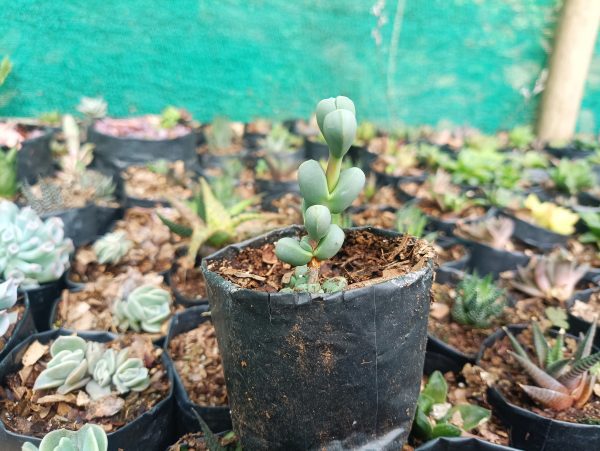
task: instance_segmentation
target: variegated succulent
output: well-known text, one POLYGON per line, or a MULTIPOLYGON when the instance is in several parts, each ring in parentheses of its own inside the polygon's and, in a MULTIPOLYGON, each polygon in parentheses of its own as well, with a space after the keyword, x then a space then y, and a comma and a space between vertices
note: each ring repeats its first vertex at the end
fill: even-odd
POLYGON ((456 234, 466 239, 481 243, 487 244, 492 247, 498 249, 505 249, 511 238, 514 231, 514 221, 505 217, 493 217, 480 221, 469 223, 463 223, 459 224, 456 234))
POLYGON ((535 363, 529 356, 515 336, 506 327, 504 330, 510 340, 514 350, 511 354, 530 377, 536 385, 521 385, 522 389, 535 401, 545 407, 558 411, 566 410, 571 407, 582 408, 587 402, 592 394, 594 385, 598 374, 598 365, 600 361, 600 352, 591 354, 596 328, 595 320, 586 334, 580 341, 574 355, 567 357, 563 354, 565 329, 559 330, 553 345, 547 341, 538 323, 532 323, 533 338, 536 355, 535 363))
POLYGON ((589 265, 585 264, 579 264, 571 258, 562 248, 546 256, 533 256, 526 267, 518 267, 516 277, 510 281, 512 287, 528 295, 549 300, 553 299, 563 302, 569 299, 575 291, 577 283, 583 278, 589 269, 589 265))

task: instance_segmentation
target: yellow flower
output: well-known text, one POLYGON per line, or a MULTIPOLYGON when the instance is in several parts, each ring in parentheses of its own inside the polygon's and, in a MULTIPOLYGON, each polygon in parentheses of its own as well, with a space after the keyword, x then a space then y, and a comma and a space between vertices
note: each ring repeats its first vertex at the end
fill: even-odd
POLYGON ((533 220, 539 226, 547 229, 559 234, 568 235, 575 233, 575 225, 579 219, 578 215, 570 210, 559 206, 550 202, 540 202, 539 198, 534 194, 530 194, 524 202, 524 206, 529 210, 533 220))

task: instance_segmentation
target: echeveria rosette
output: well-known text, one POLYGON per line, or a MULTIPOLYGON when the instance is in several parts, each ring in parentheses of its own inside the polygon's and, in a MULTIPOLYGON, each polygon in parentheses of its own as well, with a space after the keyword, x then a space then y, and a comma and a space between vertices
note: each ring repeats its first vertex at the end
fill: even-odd
POLYGON ((164 322, 171 314, 170 306, 171 300, 171 296, 169 292, 161 288, 151 285, 144 285, 137 288, 130 293, 125 301, 121 300, 115 304, 114 313, 119 329, 123 330, 132 329, 137 332, 144 331, 150 333, 159 333, 164 322))
POLYGON ((144 365, 142 360, 138 358, 129 358, 117 368, 112 378, 112 381, 117 390, 120 394, 124 394, 130 391, 140 392, 145 390, 150 384, 149 371, 144 365))
POLYGON ((85 357, 86 355, 87 345, 86 341, 79 337, 75 336, 61 336, 54 341, 50 349, 50 353, 52 358, 48 363, 45 370, 40 373, 34 383, 33 390, 41 390, 57 388, 57 394, 66 394, 70 392, 83 387, 89 382, 90 378, 88 375, 88 363, 85 357))
POLYGON ((88 371, 92 374, 93 379, 88 382, 86 386, 86 391, 92 399, 99 399, 111 393, 111 385, 112 378, 118 368, 127 360, 128 354, 128 349, 126 348, 118 352, 113 349, 109 349, 104 352, 100 359, 97 360, 93 366, 91 364, 88 371))
POLYGON ((316 113, 317 122, 328 145, 330 153, 326 172, 316 160, 309 160, 301 164, 298 171, 298 180, 301 194, 303 198, 304 222, 308 235, 299 240, 289 237, 283 238, 277 242, 275 252, 278 258, 296 267, 306 265, 310 266, 308 286, 318 284, 318 269, 322 261, 332 258, 342 247, 345 237, 343 230, 336 223, 341 213, 352 204, 364 187, 365 175, 361 169, 354 167, 341 171, 342 161, 354 141, 357 127, 354 103, 346 97, 340 96, 336 98, 323 99, 317 106, 316 113))
POLYGON ((40 444, 39 448, 29 442, 24 443, 21 451, 107 451, 108 447, 108 441, 106 433, 102 427, 92 424, 87 424, 77 431, 62 429, 52 431, 45 435, 40 444))
POLYGON ((116 231, 105 235, 96 241, 92 247, 99 264, 118 264, 119 262, 128 252, 132 248, 133 244, 127 237, 126 233, 122 231, 116 231))
POLYGON ((8 279, 7 281, 0 283, 0 338, 4 335, 12 324, 17 321, 17 316, 16 311, 14 314, 7 311, 10 309, 16 304, 18 296, 17 292, 18 286, 17 282, 13 279, 8 279))
POLYGON ((5 279, 14 278, 23 286, 36 286, 42 283, 54 281, 60 278, 69 266, 69 258, 74 249, 72 241, 64 237, 63 222, 59 217, 51 217, 44 221, 29 207, 20 208, 10 201, 0 201, 0 276, 5 279))

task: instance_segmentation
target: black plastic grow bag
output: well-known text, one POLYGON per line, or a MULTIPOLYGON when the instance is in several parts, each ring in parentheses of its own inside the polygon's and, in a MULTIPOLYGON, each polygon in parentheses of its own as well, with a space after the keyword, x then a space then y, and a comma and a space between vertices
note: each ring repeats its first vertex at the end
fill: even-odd
POLYGON ((278 195, 283 195, 287 193, 299 193, 300 191, 299 186, 297 181, 278 181, 262 179, 255 179, 256 192, 262 194, 266 197, 271 198, 278 195))
MULTIPOLYGON (((178 435, 183 435, 187 433, 201 431, 201 426, 193 412, 196 411, 208 425, 211 431, 216 433, 231 430, 231 418, 228 406, 218 406, 214 407, 197 405, 191 401, 179 376, 173 364, 174 372, 174 389, 178 420, 177 425, 177 431, 178 435)), ((210 317, 204 314, 208 311, 208 305, 189 308, 177 314, 172 318, 167 337, 164 346, 165 355, 171 360, 169 353, 169 345, 171 340, 178 335, 189 331, 197 327, 204 322, 210 320, 210 317)))
POLYGON ((461 437, 451 438, 443 437, 428 442, 415 449, 415 451, 517 451, 515 448, 494 444, 475 438, 461 437))
POLYGON ((21 342, 37 332, 35 327, 27 293, 23 293, 21 296, 20 301, 24 304, 25 308, 23 315, 16 325, 10 337, 3 348, 0 351, 0 361, 4 359, 9 352, 21 342))
MULTIPOLYGON (((576 293, 567 301, 568 311, 569 332, 576 336, 581 333, 585 334, 591 326, 591 323, 575 315, 571 312, 571 308, 576 300, 587 303, 590 299, 591 295, 600 291, 600 287, 596 287, 580 291, 576 293)), ((596 333, 594 340, 594 345, 600 348, 600 334, 596 333)))
POLYGON ((21 148, 17 153, 17 177, 19 181, 25 181, 31 185, 41 178, 49 176, 54 172, 53 161, 50 147, 50 143, 54 132, 52 129, 46 129, 43 135, 24 141, 21 148))
POLYGON ((38 287, 30 288, 23 290, 28 296, 31 313, 36 329, 40 332, 48 330, 48 322, 55 303, 57 302, 61 295, 62 291, 66 286, 66 276, 64 273, 61 278, 55 281, 42 284, 38 287))
MULTIPOLYGON (((168 374, 171 389, 167 397, 161 401, 149 411, 141 415, 133 421, 114 432, 108 433, 108 451, 124 450, 163 449, 174 441, 173 425, 173 372, 169 361, 163 355, 163 363, 168 374)), ((21 367, 22 356, 33 341, 38 340, 42 343, 46 343, 62 335, 69 335, 73 333, 58 329, 33 335, 12 350, 0 363, 0 380, 4 383, 5 378, 10 374, 17 372, 21 367)), ((10 431, 0 421, 0 440, 2 451, 20 451, 23 443, 27 441, 39 446, 41 439, 20 434, 10 431)), ((117 336, 104 332, 82 332, 77 334, 87 340, 102 342, 108 342, 114 340, 117 336)))
POLYGON ((468 240, 460 240, 469 248, 470 256, 466 265, 466 269, 471 272, 476 272, 480 275, 484 276, 490 274, 496 279, 503 271, 516 270, 518 266, 526 266, 531 257, 521 252, 513 252, 494 248, 486 244, 468 240))
MULTIPOLYGON (((529 451, 587 451, 593 449, 600 449, 600 425, 586 425, 555 420, 541 416, 507 401, 498 389, 492 386, 488 388, 487 395, 488 402, 492 406, 494 414, 499 418, 509 431, 511 445, 529 451)), ((505 336, 505 332, 501 328, 485 340, 479 353, 477 363, 479 364, 485 350, 498 340, 505 336)), ((518 334, 527 327, 523 325, 513 325, 508 328, 514 334, 518 334)), ((556 335, 556 330, 550 332, 556 335)))
POLYGON ((529 245, 545 251, 550 250, 555 247, 565 245, 569 237, 568 235, 562 235, 540 227, 518 218, 507 211, 500 210, 500 214, 513 220, 515 226, 513 236, 523 242, 529 245))
POLYGON ((72 240, 74 245, 77 247, 89 244, 99 233, 98 226, 101 225, 96 207, 94 203, 89 203, 83 207, 74 208, 48 213, 41 216, 42 220, 52 217, 58 217, 63 221, 64 227, 64 235, 72 240))
POLYGON ((95 145, 93 166, 101 170, 109 171, 114 174, 120 174, 122 170, 130 166, 137 166, 161 159, 171 161, 182 160, 189 169, 198 167, 198 157, 196 151, 196 135, 192 132, 176 138, 163 140, 147 140, 134 138, 116 137, 100 133, 92 126, 88 131, 88 140, 95 145))
MULTIPOLYGON (((299 235, 303 228, 289 227, 224 249, 203 260, 202 266, 207 284, 209 300, 223 362, 234 427, 245 449, 272 449, 301 450, 343 445, 347 447, 365 445, 366 449, 397 449, 405 442, 410 430, 418 395, 424 360, 430 291, 433 275, 433 260, 421 270, 371 286, 354 289, 330 295, 312 297, 307 293, 288 294, 253 291, 235 286, 207 268, 207 262, 224 257, 233 258, 240 249, 250 246, 256 247, 284 236, 299 235)), ((365 228, 356 230, 366 230, 384 237, 399 236, 393 232, 365 228)))

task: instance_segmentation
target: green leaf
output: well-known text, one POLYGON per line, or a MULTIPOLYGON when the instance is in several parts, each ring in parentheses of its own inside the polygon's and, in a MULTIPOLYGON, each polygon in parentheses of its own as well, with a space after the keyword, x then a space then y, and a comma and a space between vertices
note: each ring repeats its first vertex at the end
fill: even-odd
POLYGON ((534 345, 539 364, 539 366, 543 368, 546 361, 546 358, 549 351, 549 346, 538 323, 534 321, 532 324, 534 345))
POLYGON ((329 194, 325 172, 317 161, 313 160, 307 160, 300 165, 298 171, 298 181, 301 193, 306 207, 319 204, 322 205, 327 205, 329 194))
POLYGON ((333 257, 342 247, 345 237, 343 230, 335 224, 332 224, 327 234, 324 238, 323 237, 313 252, 314 257, 321 261, 323 261, 333 257))
POLYGON ((275 252, 276 256, 281 260, 293 266, 302 266, 307 264, 312 260, 313 255, 302 247, 299 241, 290 237, 283 237, 276 243, 275 252))
POLYGON ((459 437, 462 433, 461 429, 454 425, 449 423, 438 423, 433 427, 432 432, 430 438, 432 439, 440 437, 459 437))
POLYGON ((446 402, 447 395, 448 391, 448 386, 441 372, 439 371, 434 371, 431 375, 424 389, 423 388, 422 394, 432 399, 434 404, 442 404, 446 402))
POLYGON ((509 339, 514 350, 516 354, 528 361, 530 361, 530 359, 528 355, 521 345, 515 337, 506 326, 502 328, 503 329, 509 339))
POLYGON ((413 424, 413 428, 415 435, 425 440, 428 440, 432 438, 433 428, 431 423, 427 415, 423 412, 418 405, 416 409, 415 419, 413 424))
POLYGON ((160 220, 168 227, 170 231, 182 237, 190 237, 192 234, 192 230, 191 228, 174 222, 166 218, 159 213, 157 213, 160 220))
POLYGON ((306 210, 304 218, 304 225, 309 235, 314 241, 318 242, 327 235, 331 225, 331 214, 328 208, 322 205, 313 205, 306 210))
POLYGON ((451 411, 459 411, 462 418, 463 424, 463 430, 468 431, 485 422, 489 420, 491 416, 491 411, 482 407, 476 405, 466 404, 462 404, 456 406, 451 409, 451 411))
POLYGON ((366 179, 364 173, 360 168, 352 167, 341 172, 338 182, 329 197, 327 205, 333 214, 337 214, 341 213, 352 204, 352 203, 358 196, 364 187, 366 179))
POLYGON ((2 85, 11 71, 12 69, 12 64, 7 56, 5 56, 0 63, 0 85, 2 85))
POLYGON ((568 317, 566 311, 559 307, 547 307, 545 310, 545 315, 550 321, 552 325, 567 330, 569 329, 568 317))
POLYGON ((326 115, 323 122, 322 132, 329 147, 330 154, 337 158, 342 158, 347 152, 354 141, 356 135, 357 123, 354 114, 350 111, 343 109, 338 109, 326 115))

